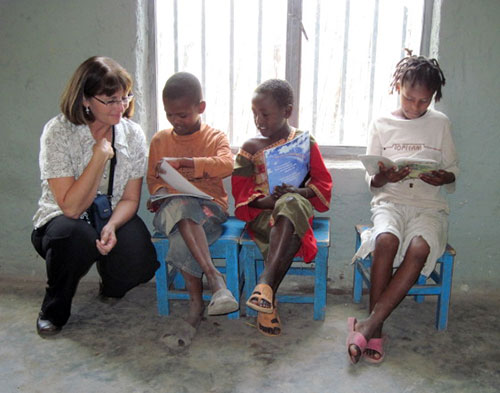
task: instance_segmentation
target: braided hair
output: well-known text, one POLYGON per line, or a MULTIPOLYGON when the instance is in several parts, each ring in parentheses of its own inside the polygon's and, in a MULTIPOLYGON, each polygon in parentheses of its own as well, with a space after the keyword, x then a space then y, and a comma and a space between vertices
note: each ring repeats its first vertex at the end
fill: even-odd
POLYGON ((425 86, 430 90, 435 92, 435 101, 438 102, 442 98, 441 87, 445 85, 445 77, 436 59, 431 59, 421 56, 412 55, 412 51, 405 48, 408 55, 397 63, 396 67, 390 87, 390 93, 392 94, 397 87, 398 84, 410 83, 411 86, 418 84, 425 86))

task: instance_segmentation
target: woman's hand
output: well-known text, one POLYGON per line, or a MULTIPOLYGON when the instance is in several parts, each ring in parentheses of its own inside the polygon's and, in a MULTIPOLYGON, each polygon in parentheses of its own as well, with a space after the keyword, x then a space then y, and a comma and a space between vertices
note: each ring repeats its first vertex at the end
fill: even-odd
POLYGON ((446 184, 453 183, 455 180, 455 175, 451 172, 443 170, 438 170, 436 171, 426 172, 419 175, 419 178, 423 181, 431 185, 436 186, 440 186, 446 184))
POLYGON ((96 155, 102 155, 103 157, 106 161, 114 157, 114 152, 111 144, 106 138, 102 138, 94 144, 93 149, 93 154, 96 155))
POLYGON ((96 240, 96 246, 98 250, 101 255, 107 255, 113 248, 117 242, 115 231, 115 226, 111 223, 107 223, 103 228, 101 232, 101 238, 96 240))
POLYGON ((395 183, 400 181, 410 174, 410 169, 407 167, 402 168, 398 171, 396 167, 385 167, 383 163, 379 162, 378 164, 379 168, 379 172, 373 177, 371 182, 371 186, 376 188, 381 187, 388 183, 395 183))

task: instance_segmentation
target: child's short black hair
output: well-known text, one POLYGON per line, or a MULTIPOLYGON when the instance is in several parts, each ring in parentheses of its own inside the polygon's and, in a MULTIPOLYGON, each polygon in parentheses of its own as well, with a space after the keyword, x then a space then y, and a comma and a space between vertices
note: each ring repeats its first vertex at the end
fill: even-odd
POLYGON ((445 85, 445 77, 436 59, 432 58, 430 59, 423 56, 414 56, 410 50, 406 49, 409 55, 398 62, 396 69, 393 75, 393 79, 390 86, 391 90, 390 89, 391 94, 395 89, 398 83, 402 86, 403 84, 408 83, 412 86, 418 83, 425 86, 436 93, 435 98, 436 103, 442 98, 441 87, 445 85))
POLYGON ((194 104, 199 104, 202 100, 202 90, 201 85, 197 77, 192 74, 185 72, 179 72, 174 74, 166 81, 162 95, 164 101, 167 99, 173 100, 186 97, 194 104))
POLYGON ((276 102, 280 107, 285 107, 289 105, 293 105, 294 101, 294 96, 293 89, 291 85, 288 81, 279 79, 271 79, 262 83, 255 89, 255 93, 259 94, 263 93, 271 95, 276 102))

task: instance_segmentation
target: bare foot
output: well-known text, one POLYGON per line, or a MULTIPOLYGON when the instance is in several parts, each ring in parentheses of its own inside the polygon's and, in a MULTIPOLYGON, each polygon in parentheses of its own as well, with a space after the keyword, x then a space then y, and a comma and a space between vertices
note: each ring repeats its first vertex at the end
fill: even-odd
POLYGON ((356 318, 350 317, 348 320, 348 326, 349 334, 347 338, 348 349, 348 353, 352 364, 358 363, 362 356, 365 348, 369 339, 366 327, 366 321, 357 322, 356 318))
POLYGON ((261 282, 254 288, 251 296, 247 301, 247 306, 259 312, 267 313, 271 313, 273 309, 272 302, 274 298, 274 293, 271 287, 267 284, 261 282))
POLYGON ((250 301, 251 303, 256 305, 260 307, 267 308, 271 308, 271 303, 264 299, 251 299, 250 301))
POLYGON ((185 318, 186 322, 187 322, 196 329, 197 329, 203 319, 205 308, 204 302, 203 301, 199 302, 197 302, 190 300, 189 305, 189 311, 187 317, 185 318))
POLYGON ((219 290, 227 287, 223 276, 219 271, 215 271, 217 272, 212 275, 206 275, 208 284, 213 294, 219 290))
MULTIPOLYGON (((364 350, 364 355, 375 360, 376 361, 380 360, 382 356, 382 354, 377 351, 373 349, 368 348, 364 350)), ((382 325, 380 325, 380 326, 376 328, 374 332, 371 335, 370 339, 379 339, 383 337, 382 332, 382 325)))

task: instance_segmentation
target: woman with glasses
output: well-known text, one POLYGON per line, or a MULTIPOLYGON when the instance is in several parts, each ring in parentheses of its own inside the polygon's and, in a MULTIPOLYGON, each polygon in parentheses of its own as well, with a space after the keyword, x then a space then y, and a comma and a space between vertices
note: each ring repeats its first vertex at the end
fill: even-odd
POLYGON ((37 333, 43 337, 58 333, 70 318, 71 304, 79 282, 95 262, 100 276, 99 299, 112 303, 123 296, 132 288, 151 279, 158 265, 148 229, 137 214, 141 192, 142 180, 147 159, 147 148, 144 133, 140 126, 129 119, 133 113, 132 79, 126 70, 113 60, 105 57, 91 57, 78 67, 63 92, 60 105, 62 113, 51 119, 44 127, 40 142, 41 146, 39 158, 42 194, 39 203, 39 208, 33 218, 32 242, 37 252, 45 259, 48 279, 45 295, 37 321, 37 333), (112 210, 109 220, 99 232, 89 223, 87 211, 98 194, 108 195, 112 210))

